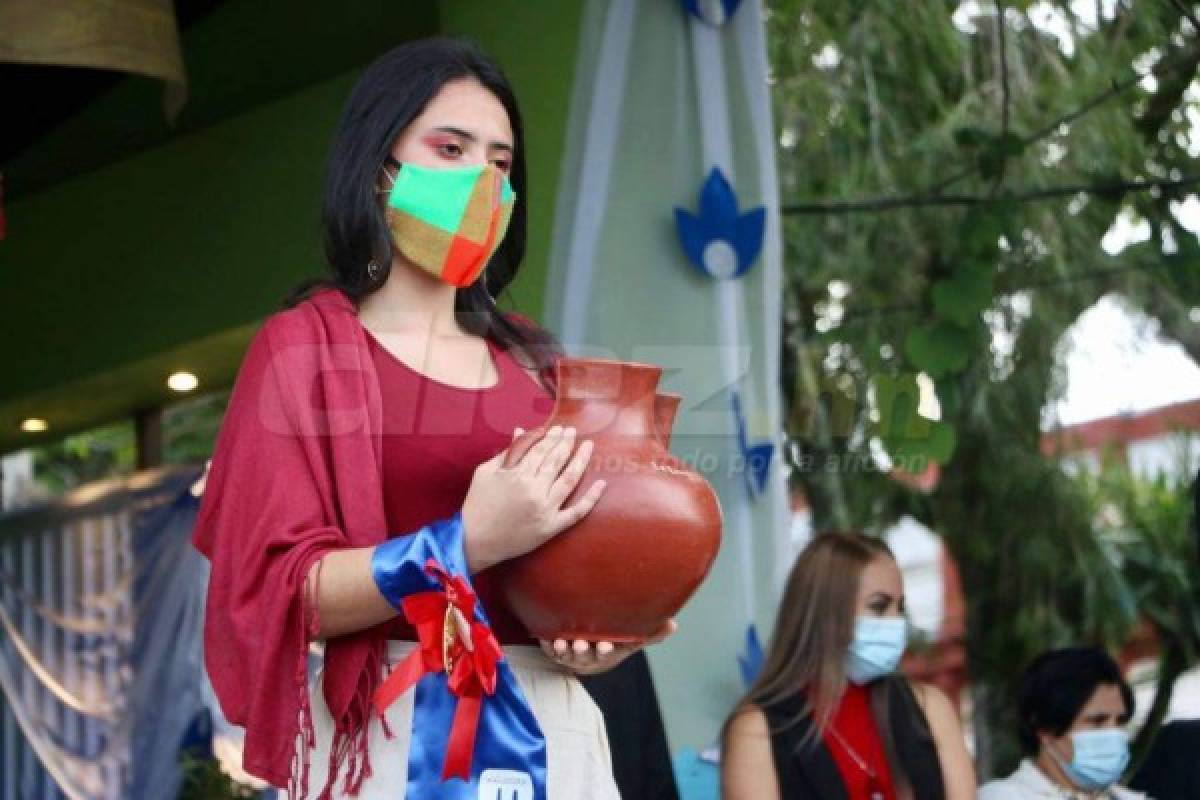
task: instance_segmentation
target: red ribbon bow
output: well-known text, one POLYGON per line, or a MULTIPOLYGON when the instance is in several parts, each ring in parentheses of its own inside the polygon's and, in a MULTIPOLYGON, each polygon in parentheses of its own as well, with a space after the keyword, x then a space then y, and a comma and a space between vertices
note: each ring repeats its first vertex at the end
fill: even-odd
POLYGON ((419 647, 394 668, 374 695, 374 705, 380 715, 405 692, 430 672, 448 671, 448 689, 458 698, 442 773, 443 781, 455 776, 468 781, 475 739, 482 707, 483 694, 495 694, 497 679, 496 665, 502 656, 501 648, 489 627, 475 619, 476 596, 465 578, 449 574, 433 559, 426 562, 425 570, 441 584, 443 590, 417 593, 403 599, 402 608, 404 615, 417 631, 419 647))

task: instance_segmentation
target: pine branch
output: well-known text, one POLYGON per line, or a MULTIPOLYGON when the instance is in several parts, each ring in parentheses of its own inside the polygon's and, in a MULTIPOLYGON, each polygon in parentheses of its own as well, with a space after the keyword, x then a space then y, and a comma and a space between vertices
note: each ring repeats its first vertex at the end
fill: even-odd
MULTIPOLYGON (((843 214, 865 212, 879 212, 922 207, 971 206, 988 204, 996 200, 994 196, 967 194, 932 194, 874 198, 856 201, 839 201, 789 204, 782 207, 781 213, 800 215, 843 214)), ((1019 203, 1032 202, 1074 195, 1082 193, 1092 195, 1119 195, 1131 192, 1184 187, 1200 183, 1200 176, 1187 176, 1176 180, 1141 180, 1106 183, 1069 185, 1014 193, 1005 193, 1002 197, 1019 203)))
POLYGON ((1000 71, 1002 98, 1001 108, 1002 112, 1002 138, 1007 137, 1010 125, 1010 92, 1008 71, 1006 33, 1006 25, 1004 13, 1004 5, 998 2, 996 15, 997 33, 999 49, 1000 71))
MULTIPOLYGON (((1010 121, 1010 95, 1007 53, 1005 8, 1003 3, 997 0, 995 12, 996 42, 998 54, 1001 95, 1001 131, 1000 142, 1006 143, 1009 135, 1010 121)), ((1010 154, 1004 151, 999 161, 997 172, 989 190, 989 195, 994 196, 1003 184, 1010 154)))
MULTIPOLYGON (((1031 281, 1022 281, 1017 285, 997 289, 997 296, 1033 289, 1050 289, 1086 281, 1106 279, 1117 275, 1134 272, 1148 272, 1160 265, 1154 264, 1133 263, 1114 267, 1090 270, 1065 276, 1031 281)), ((926 307, 916 303, 905 303, 847 309, 841 316, 839 326, 849 322, 886 316, 922 312, 926 307)))
MULTIPOLYGON (((1147 76, 1161 77, 1187 64, 1194 55, 1194 47, 1182 53, 1177 59, 1161 59, 1152 67, 1144 71, 1134 70, 1133 75, 1122 81, 1114 80, 1107 89, 1095 95, 1076 108, 1056 118, 1022 138, 1022 146, 1027 147, 1055 133, 1064 125, 1070 125, 1099 107, 1137 85, 1147 76)), ((924 195, 939 194, 950 186, 976 173, 980 166, 975 163, 931 185, 919 193, 924 195)))

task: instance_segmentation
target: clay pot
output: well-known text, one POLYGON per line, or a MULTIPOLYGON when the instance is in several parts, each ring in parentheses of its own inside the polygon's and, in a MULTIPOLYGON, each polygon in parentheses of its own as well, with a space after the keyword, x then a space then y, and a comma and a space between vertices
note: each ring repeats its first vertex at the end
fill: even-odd
POLYGON ((603 477, 608 488, 588 516, 535 551, 499 565, 499 583, 512 610, 537 639, 561 638, 628 643, 644 641, 675 615, 707 575, 719 548, 722 520, 718 498, 705 479, 666 450, 679 397, 655 394, 662 369, 650 365, 594 359, 562 358, 557 365, 558 386, 555 407, 543 427, 522 435, 510 448, 509 463, 517 460, 550 426, 575 426, 579 441, 590 438, 596 445, 588 467, 567 504, 603 477))
POLYGON ((669 448, 673 424, 682 398, 679 394, 669 393, 657 393, 654 401, 655 431, 657 436, 665 449, 669 448))

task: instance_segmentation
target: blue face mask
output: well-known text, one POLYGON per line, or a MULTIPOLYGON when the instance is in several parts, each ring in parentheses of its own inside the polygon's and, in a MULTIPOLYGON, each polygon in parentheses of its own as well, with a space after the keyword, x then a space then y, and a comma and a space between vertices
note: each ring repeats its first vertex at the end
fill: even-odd
POLYGON ((856 622, 855 634, 848 651, 846 663, 846 676, 851 682, 860 685, 869 683, 895 671, 907 645, 907 621, 900 617, 882 617, 860 616, 856 622))
POLYGON ((1117 782, 1130 761, 1128 737, 1124 730, 1113 728, 1075 732, 1071 736, 1075 756, 1070 763, 1065 763, 1054 754, 1064 771, 1074 784, 1084 791, 1096 791, 1105 789, 1117 782))

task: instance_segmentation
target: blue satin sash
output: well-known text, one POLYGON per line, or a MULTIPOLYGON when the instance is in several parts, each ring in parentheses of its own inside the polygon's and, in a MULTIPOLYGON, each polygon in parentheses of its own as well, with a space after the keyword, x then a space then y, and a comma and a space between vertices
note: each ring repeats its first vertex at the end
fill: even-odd
MULTIPOLYGON (((470 780, 451 779, 443 781, 441 777, 449 736, 458 700, 449 690, 445 671, 428 673, 416 684, 407 784, 403 797, 407 800, 546 800, 546 746, 543 733, 505 657, 497 663, 497 687, 494 695, 484 696, 471 764, 470 780)), ((419 592, 440 591, 440 585, 424 568, 430 558, 450 573, 471 582, 465 556, 461 514, 427 525, 412 535, 392 539, 376 547, 372 557, 372 575, 384 598, 399 611, 405 596, 419 592)), ((475 603, 475 618, 487 625, 488 621, 481 604, 475 603)))

